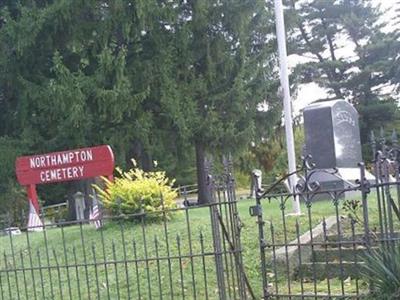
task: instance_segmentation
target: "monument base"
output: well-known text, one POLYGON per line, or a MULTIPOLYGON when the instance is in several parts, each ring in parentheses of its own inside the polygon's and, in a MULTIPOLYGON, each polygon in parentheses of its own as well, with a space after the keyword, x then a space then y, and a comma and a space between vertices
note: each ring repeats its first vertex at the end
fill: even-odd
MULTIPOLYGON (((310 178, 309 184, 315 181, 319 182, 320 187, 314 196, 313 200, 331 200, 333 195, 335 194, 341 199, 350 199, 348 198, 359 196, 360 192, 356 190, 352 191, 342 192, 344 190, 355 188, 357 185, 356 181, 360 180, 360 168, 338 168, 336 173, 332 174, 334 169, 317 169, 310 178)), ((366 170, 366 179, 371 183, 375 182, 375 177, 370 173, 366 170)))

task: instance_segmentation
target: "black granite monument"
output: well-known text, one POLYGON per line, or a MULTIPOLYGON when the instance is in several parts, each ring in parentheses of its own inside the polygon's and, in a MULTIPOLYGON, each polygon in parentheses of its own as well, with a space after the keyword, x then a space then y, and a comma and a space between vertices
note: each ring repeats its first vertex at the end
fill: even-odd
MULTIPOLYGON (((346 101, 342 100, 330 100, 332 101, 318 102, 307 106, 304 110, 305 146, 305 154, 311 154, 313 161, 320 172, 316 172, 312 179, 320 182, 322 190, 333 189, 339 189, 353 186, 356 180, 360 178, 360 171, 358 167, 358 163, 363 161, 362 157, 359 126, 358 119, 358 113, 353 106, 346 101), (324 171, 331 171, 336 168, 338 171, 335 175, 331 175, 324 171)), ((372 179, 372 175, 368 174, 367 179, 372 179)))

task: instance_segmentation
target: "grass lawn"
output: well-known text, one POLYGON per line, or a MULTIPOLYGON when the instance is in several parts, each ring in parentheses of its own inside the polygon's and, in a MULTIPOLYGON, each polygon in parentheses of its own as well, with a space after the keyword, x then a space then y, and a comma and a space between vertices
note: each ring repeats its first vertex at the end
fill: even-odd
MULTIPOLYGON (((0 299, 127 299, 129 295, 131 299, 170 299, 172 294, 177 299, 218 299, 210 215, 210 208, 192 208, 178 213, 165 226, 161 223, 143 223, 128 221, 120 221, 108 222, 102 230, 95 230, 94 226, 89 224, 54 228, 50 228, 45 231, 10 237, 0 237, 0 299)), ((241 237, 245 270, 254 291, 259 299, 262 291, 262 282, 260 272, 260 253, 256 218, 249 215, 249 207, 255 204, 254 200, 243 199, 238 202, 239 215, 243 225, 241 237)), ((284 216, 291 211, 291 203, 282 211, 279 201, 275 200, 263 200, 266 242, 272 242, 271 224, 273 224, 275 243, 294 240, 296 236, 296 218, 298 218, 300 233, 311 230, 306 206, 302 205, 303 216, 298 217, 284 216)), ((318 201, 311 206, 311 227, 320 223, 324 217, 336 215, 335 208, 331 201, 318 201)), ((369 210, 371 227, 378 226, 376 200, 372 196, 369 200, 369 210)), ((341 294, 341 284, 337 278, 329 281, 332 294, 341 294)), ((287 279, 284 273, 279 273, 276 283, 280 285, 280 292, 287 290, 287 279)), ((271 249, 267 248, 267 258, 271 283, 275 280, 271 262, 271 249)), ((354 293, 356 284, 355 280, 346 280, 345 293, 354 293)), ((326 293, 327 280, 316 283, 316 289, 322 293, 326 293)), ((314 282, 303 281, 305 292, 314 292, 314 282)), ((235 289, 229 289, 228 299, 239 298, 235 289)), ((291 291, 300 291, 300 283, 291 281, 291 291)), ((231 280, 236 275, 227 268, 227 277, 231 280)), ((356 224, 356 232, 363 232, 362 224, 356 224)), ((225 263, 229 265, 234 262, 227 255, 225 263)), ((338 206, 340 216, 344 214, 341 203, 338 206)), ((365 285, 360 281, 359 287, 365 289, 365 285)), ((229 246, 224 242, 223 246, 226 250, 229 246)))

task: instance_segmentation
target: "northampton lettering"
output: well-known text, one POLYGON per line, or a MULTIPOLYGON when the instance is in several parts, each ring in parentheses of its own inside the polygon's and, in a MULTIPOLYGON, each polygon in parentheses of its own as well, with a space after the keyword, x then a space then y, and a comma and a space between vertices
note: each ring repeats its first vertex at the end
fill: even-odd
MULTIPOLYGON (((44 155, 40 156, 31 157, 29 160, 31 169, 42 168, 57 167, 68 164, 79 163, 93 161, 93 155, 92 150, 85 150, 73 151, 64 153, 44 155)), ((61 168, 57 170, 67 170, 70 168, 61 168)), ((62 178, 77 178, 75 177, 64 177, 62 178)))

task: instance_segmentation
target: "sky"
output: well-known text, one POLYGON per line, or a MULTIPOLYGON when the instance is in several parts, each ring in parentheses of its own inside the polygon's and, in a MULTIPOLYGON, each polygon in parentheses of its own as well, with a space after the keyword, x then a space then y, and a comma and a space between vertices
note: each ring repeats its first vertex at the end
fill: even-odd
MULTIPOLYGON (((327 98, 327 94, 325 90, 321 88, 315 83, 311 83, 300 86, 297 95, 292 96, 293 114, 296 116, 301 113, 301 109, 305 107, 306 105, 319 99, 327 98)), ((380 5, 381 9, 385 12, 382 19, 390 23, 393 18, 395 14, 395 9, 396 4, 394 4, 395 0, 374 0, 371 2, 375 5, 380 5)), ((296 64, 307 61, 305 58, 297 56, 289 56, 288 59, 289 68, 293 68, 296 64)), ((339 52, 348 54, 351 49, 352 45, 344 42, 339 52)), ((393 25, 389 25, 385 30, 389 31, 393 30, 393 25)))

